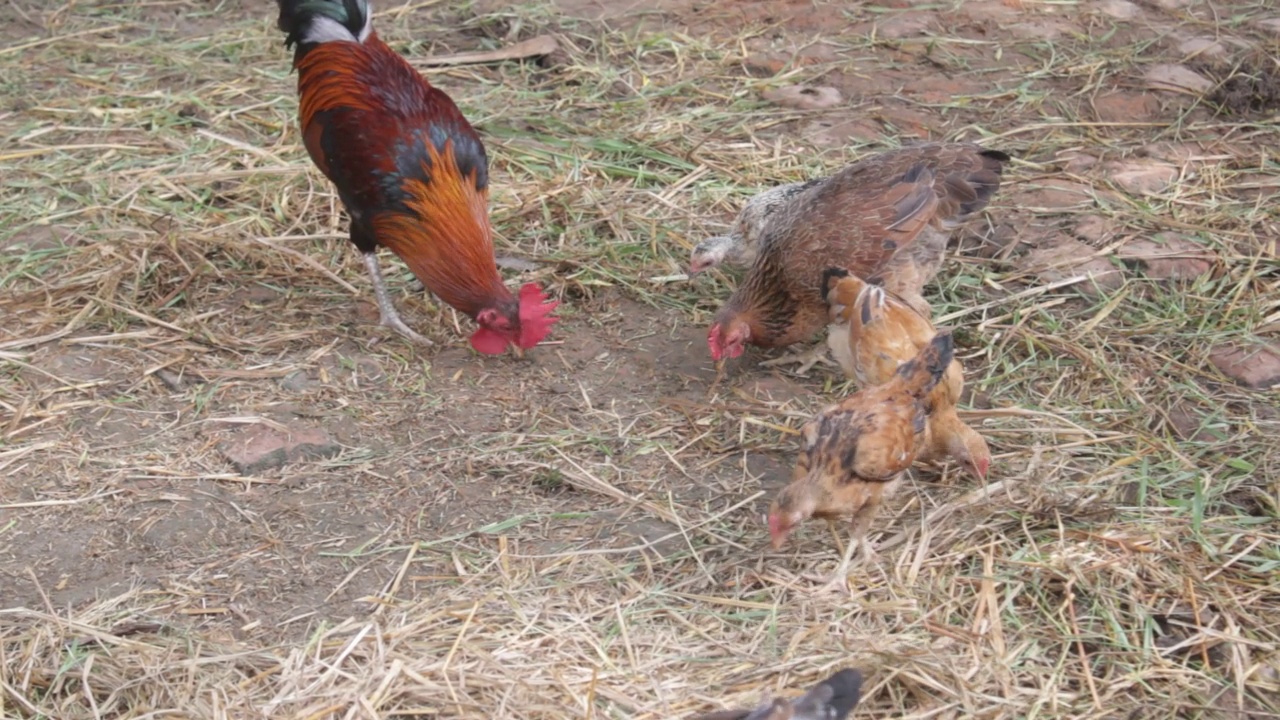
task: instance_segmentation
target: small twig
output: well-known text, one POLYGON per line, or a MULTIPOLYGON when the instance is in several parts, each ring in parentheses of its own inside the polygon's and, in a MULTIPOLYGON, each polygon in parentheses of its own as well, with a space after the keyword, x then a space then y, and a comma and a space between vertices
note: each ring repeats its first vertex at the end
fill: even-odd
POLYGON ((551 35, 541 35, 498 50, 469 52, 447 55, 434 56, 417 60, 416 64, 430 67, 435 66, 447 66, 469 64, 481 64, 549 55, 559 48, 558 42, 551 35))
POLYGON ((941 325, 956 319, 994 307, 1022 299, 1042 294, 1063 287, 1076 284, 1090 279, 1092 275, 1079 275, 1050 283, 1046 285, 1033 287, 1001 298, 983 303, 935 318, 935 325, 941 325))

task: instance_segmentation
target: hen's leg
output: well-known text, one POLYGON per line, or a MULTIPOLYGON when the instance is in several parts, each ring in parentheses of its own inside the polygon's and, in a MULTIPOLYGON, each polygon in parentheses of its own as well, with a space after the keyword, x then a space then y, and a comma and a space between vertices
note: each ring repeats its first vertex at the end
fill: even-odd
POLYGON ((408 327, 400 317, 391 299, 376 256, 376 252, 364 252, 363 258, 371 279, 380 313, 380 324, 394 330, 412 342, 423 345, 433 345, 431 341, 408 327))
MULTIPOLYGON (((854 550, 860 550, 859 566, 876 561, 877 554, 867 539, 867 535, 878 509, 878 505, 869 503, 860 508, 853 518, 852 538, 845 548, 840 564, 831 577, 823 578, 827 582, 816 590, 820 592, 839 590, 852 594, 848 586, 848 573, 852 563, 854 550)), ((820 578, 809 578, 816 580, 820 578)))
POLYGON ((829 576, 804 576, 808 579, 818 582, 825 581, 825 583, 816 589, 817 592, 840 591, 852 594, 848 586, 848 573, 851 563, 853 554, 860 544, 851 540, 846 544, 839 567, 829 576))
POLYGON ((877 514, 879 507, 878 503, 867 503, 854 514, 852 536, 861 550, 861 562, 865 564, 876 562, 878 558, 878 554, 872 544, 867 539, 868 532, 877 514))
POLYGON ((791 364, 800 364, 800 368, 795 371, 799 375, 804 375, 816 364, 821 363, 829 365, 834 365, 828 355, 828 347, 824 341, 805 352, 789 355, 762 362, 760 366, 769 367, 791 364))

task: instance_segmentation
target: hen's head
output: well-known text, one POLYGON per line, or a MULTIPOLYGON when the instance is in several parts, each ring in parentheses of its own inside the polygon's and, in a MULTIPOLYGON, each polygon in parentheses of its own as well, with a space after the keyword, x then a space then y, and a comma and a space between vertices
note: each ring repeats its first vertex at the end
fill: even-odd
POLYGON ((775 499, 771 505, 767 520, 772 547, 776 550, 782 548, 793 529, 813 515, 816 504, 799 486, 793 484, 784 488, 775 499))
POLYGON ((725 320, 715 322, 708 331, 708 345, 713 359, 718 362, 725 358, 735 358, 741 356, 745 350, 746 343, 750 340, 751 332, 749 323, 739 315, 725 320))
POLYGON ((499 354, 505 351, 508 344, 515 346, 518 352, 535 346, 549 333, 551 326, 560 319, 550 314, 558 305, 559 301, 547 301, 546 296, 535 283, 527 283, 520 290, 518 303, 511 299, 481 310, 475 317, 480 326, 471 337, 470 342, 477 351, 488 354, 499 354))
POLYGON ((728 256, 735 243, 735 239, 731 236, 717 236, 705 239, 697 244, 691 252, 687 274, 691 277, 723 263, 728 256))
POLYGON ((985 480, 991 461, 991 452, 985 439, 975 429, 957 420, 954 427, 947 435, 947 454, 964 468, 967 473, 979 480, 985 480))

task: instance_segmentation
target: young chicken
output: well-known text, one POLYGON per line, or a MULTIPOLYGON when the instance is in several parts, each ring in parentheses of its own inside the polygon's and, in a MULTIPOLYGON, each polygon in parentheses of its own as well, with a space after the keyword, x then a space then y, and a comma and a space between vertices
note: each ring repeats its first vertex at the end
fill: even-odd
MULTIPOLYGON (((758 241, 758 252, 741 284, 712 320, 707 344, 715 361, 740 356, 748 343, 763 348, 783 347, 810 339, 828 323, 822 276, 828 267, 845 267, 862 277, 880 276, 885 286, 928 314, 920 292, 939 269, 949 232, 985 207, 999 187, 1006 154, 967 143, 925 143, 883 153, 858 161, 774 209, 758 241)), ((806 362, 801 372, 811 367, 816 358, 806 362)), ((800 360, 803 356, 773 362, 800 360)))
POLYGON ((854 548, 861 547, 864 562, 876 554, 865 538, 883 500, 894 492, 903 473, 910 467, 923 447, 930 394, 942 379, 953 359, 953 341, 950 332, 940 332, 911 360, 899 366, 887 383, 863 388, 840 403, 828 407, 801 429, 801 448, 791 481, 774 500, 767 519, 773 548, 780 549, 793 529, 808 517, 822 517, 834 526, 836 517, 852 516, 852 541, 848 544, 838 568, 824 588, 845 586, 854 548))
MULTIPOLYGON (((841 268, 829 268, 824 275, 830 316, 827 345, 847 376, 864 388, 888 382, 901 364, 911 359, 934 338, 936 331, 930 320, 892 293, 841 268)), ((991 459, 989 448, 984 438, 959 418, 956 408, 963 386, 963 370, 959 360, 953 359, 941 383, 929 394, 929 413, 924 444, 919 459, 929 462, 940 462, 949 457, 959 463, 966 472, 980 480, 985 478, 991 459)))
POLYGON ((534 283, 524 285, 517 298, 506 288, 497 269, 488 212, 488 162, 480 137, 445 93, 429 84, 407 61, 381 41, 372 27, 370 10, 366 0, 278 0, 278 28, 286 34, 286 47, 296 47, 293 65, 298 72, 299 114, 304 145, 315 164, 332 181, 350 217, 350 239, 361 253, 372 282, 383 325, 420 344, 431 343, 404 323, 391 301, 375 254, 381 245, 396 253, 431 293, 474 320, 479 327, 471 336, 471 345, 482 353, 499 354, 511 344, 518 354, 540 342, 557 319, 549 313, 556 307, 534 283))
POLYGON ((699 716, 694 720, 844 720, 859 702, 862 680, 862 674, 857 669, 844 669, 819 683, 804 695, 793 701, 778 699, 766 702, 753 710, 740 710, 720 711, 699 716))
POLYGON ((789 202, 796 196, 819 183, 821 178, 809 181, 787 184, 772 188, 756 195, 747 202, 738 215, 728 235, 710 237, 698 243, 691 252, 689 267, 687 273, 690 277, 726 262, 736 266, 750 266, 756 255, 760 237, 765 223, 775 210, 789 202))

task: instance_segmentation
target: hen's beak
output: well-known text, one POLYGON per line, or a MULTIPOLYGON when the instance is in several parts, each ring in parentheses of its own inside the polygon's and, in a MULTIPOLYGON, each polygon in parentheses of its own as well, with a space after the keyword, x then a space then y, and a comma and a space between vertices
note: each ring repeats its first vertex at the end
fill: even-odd
POLYGON ((517 359, 523 359, 524 355, 524 350, 518 345, 512 345, 513 352, 517 359))

